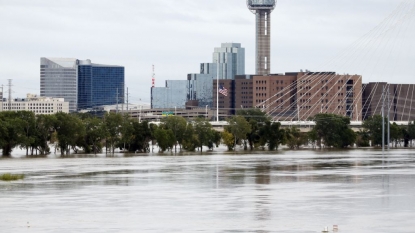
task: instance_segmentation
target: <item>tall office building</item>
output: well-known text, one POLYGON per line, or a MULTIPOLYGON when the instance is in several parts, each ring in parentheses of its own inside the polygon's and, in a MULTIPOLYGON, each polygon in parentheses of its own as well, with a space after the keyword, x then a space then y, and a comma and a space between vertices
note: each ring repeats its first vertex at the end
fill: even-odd
MULTIPOLYGON (((213 57, 213 64, 211 63, 206 64, 214 68, 210 71, 216 71, 215 67, 218 62, 219 64, 219 79, 234 79, 235 75, 240 75, 245 74, 245 49, 241 47, 241 43, 222 43, 220 48, 214 48, 213 57)), ((206 69, 201 70, 201 74, 204 74, 206 69)), ((209 72, 211 74, 213 73, 209 72)), ((215 75, 216 78, 216 74, 215 75)))
POLYGON ((276 0, 247 0, 248 9, 256 15, 256 75, 266 75, 271 73, 270 68, 271 59, 270 54, 271 44, 270 40, 271 36, 271 13, 275 7, 276 3, 276 0))
POLYGON ((72 112, 104 105, 111 105, 124 102, 124 67, 118 66, 94 64, 89 60, 80 60, 73 58, 41 58, 40 96, 45 97, 64 98, 69 104, 69 111, 72 112))
POLYGON ((40 96, 45 97, 64 98, 69 104, 69 111, 74 113, 77 109, 77 98, 78 94, 77 83, 77 59, 73 58, 41 58, 40 73, 40 96))
POLYGON ((200 73, 194 74, 188 74, 187 80, 170 80, 167 82, 165 87, 158 87, 152 88, 152 108, 170 108, 175 106, 178 108, 185 108, 186 102, 190 101, 200 107, 213 107, 213 88, 212 81, 219 77, 219 79, 233 80, 236 75, 241 75, 245 73, 245 49, 241 47, 241 43, 222 43, 221 47, 215 48, 212 57, 212 63, 200 63, 200 73))
POLYGON ((106 105, 111 105, 119 103, 124 103, 124 67, 120 66, 93 64, 90 60, 80 61, 78 63, 78 110, 94 108, 94 107, 106 105))

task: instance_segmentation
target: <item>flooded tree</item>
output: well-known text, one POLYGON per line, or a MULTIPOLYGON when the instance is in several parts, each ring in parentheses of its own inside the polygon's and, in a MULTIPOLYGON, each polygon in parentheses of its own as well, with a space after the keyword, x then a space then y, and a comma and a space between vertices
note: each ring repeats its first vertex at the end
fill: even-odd
POLYGON ((326 147, 345 148, 352 145, 356 140, 356 135, 353 130, 349 127, 350 123, 350 118, 338 115, 332 114, 317 114, 313 120, 316 124, 312 131, 315 131, 316 135, 317 135, 318 139, 322 141, 326 147))
POLYGON ((58 145, 62 155, 69 154, 70 150, 75 148, 79 144, 79 140, 82 140, 85 134, 85 127, 81 120, 77 116, 61 112, 56 114, 57 119, 54 127, 57 133, 58 145))
POLYGON ((246 109, 238 110, 236 114, 245 118, 246 121, 250 124, 251 130, 246 136, 250 149, 251 150, 252 150, 257 146, 258 146, 260 142, 260 138, 259 134, 261 127, 263 127, 266 122, 270 120, 268 116, 267 117, 265 112, 261 111, 261 109, 253 108, 255 109, 246 109))
POLYGON ((237 142, 240 141, 242 142, 243 140, 247 139, 247 135, 251 132, 251 126, 246 119, 242 116, 238 115, 238 116, 231 117, 227 119, 228 124, 229 125, 225 127, 226 131, 227 131, 233 135, 234 139, 234 144, 233 148, 235 149, 237 142))
POLYGON ((259 132, 261 144, 263 146, 268 145, 268 149, 271 151, 278 149, 279 145, 283 142, 284 138, 284 131, 280 128, 281 126, 282 125, 278 122, 272 122, 272 123, 268 121, 260 129, 260 134, 259 132))
POLYGON ((4 112, 0 112, 0 142, 2 149, 3 156, 10 156, 13 149, 20 144, 25 143, 26 133, 25 129, 26 123, 23 119, 19 118, 19 114, 17 112, 8 111, 4 112))

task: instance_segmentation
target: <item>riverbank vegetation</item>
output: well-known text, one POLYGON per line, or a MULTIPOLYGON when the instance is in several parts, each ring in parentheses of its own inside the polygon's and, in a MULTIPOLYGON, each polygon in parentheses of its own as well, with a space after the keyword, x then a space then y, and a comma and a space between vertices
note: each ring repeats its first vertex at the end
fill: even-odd
MULTIPOLYGON (((0 112, 0 146, 2 150, 3 156, 10 156, 13 149, 17 147, 26 150, 26 155, 45 155, 51 153, 51 144, 56 152, 63 156, 71 152, 78 153, 95 154, 104 152, 104 147, 106 153, 114 153, 116 149, 133 153, 145 153, 151 151, 150 145, 157 145, 160 152, 170 151, 175 152, 185 150, 202 152, 204 147, 213 149, 221 144, 226 145, 229 150, 234 150, 240 145, 246 150, 277 150, 282 144, 291 149, 299 149, 305 146, 311 148, 338 148, 378 146, 382 145, 382 117, 374 116, 363 122, 362 129, 358 132, 354 132, 350 127, 350 118, 332 114, 318 114, 310 120, 316 123, 305 132, 295 127, 283 128, 279 122, 273 122, 259 109, 245 109, 237 112, 237 114, 227 119, 228 125, 220 132, 216 131, 208 121, 202 117, 189 121, 179 116, 167 116, 155 125, 145 121, 141 122, 126 115, 114 113, 107 113, 101 119, 89 114, 73 114, 59 113, 52 115, 41 115, 35 116, 32 112, 22 111, 16 112, 10 111, 0 112)), ((412 142, 415 137, 415 123, 411 122, 406 126, 400 126, 395 123, 390 125, 391 144, 395 147, 401 146, 406 147, 412 146, 412 142)), ((388 123, 384 123, 386 128, 388 123)))
POLYGON ((0 180, 3 181, 14 181, 24 179, 24 175, 22 174, 13 174, 8 173, 0 175, 0 180))

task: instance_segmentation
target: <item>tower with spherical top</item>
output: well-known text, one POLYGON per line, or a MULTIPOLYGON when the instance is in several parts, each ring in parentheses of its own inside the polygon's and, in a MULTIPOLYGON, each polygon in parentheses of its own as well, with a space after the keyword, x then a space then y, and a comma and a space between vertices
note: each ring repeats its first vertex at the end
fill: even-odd
POLYGON ((271 46, 270 42, 271 34, 271 13, 275 8, 276 0, 247 0, 247 6, 250 11, 256 15, 256 75, 266 75, 270 74, 270 67, 271 59, 270 54, 271 46))

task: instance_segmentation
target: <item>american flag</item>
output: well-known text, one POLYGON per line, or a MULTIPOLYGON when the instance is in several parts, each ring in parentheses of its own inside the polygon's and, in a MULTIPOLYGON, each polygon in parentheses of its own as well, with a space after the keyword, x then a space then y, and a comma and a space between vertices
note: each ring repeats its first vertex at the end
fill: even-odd
POLYGON ((224 87, 221 85, 220 84, 219 93, 225 96, 229 95, 228 94, 228 90, 224 87))

